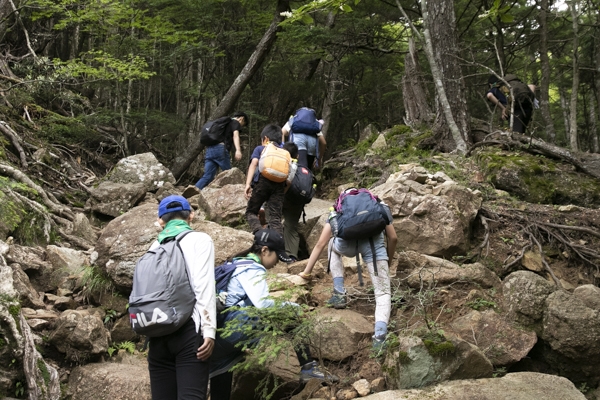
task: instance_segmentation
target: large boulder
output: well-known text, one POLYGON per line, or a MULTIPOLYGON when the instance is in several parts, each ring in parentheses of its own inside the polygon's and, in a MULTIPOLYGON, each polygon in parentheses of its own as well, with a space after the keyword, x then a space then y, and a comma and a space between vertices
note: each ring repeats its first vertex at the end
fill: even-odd
POLYGON ((482 203, 481 195, 457 184, 441 176, 428 175, 424 173, 422 168, 415 165, 400 166, 401 171, 391 175, 384 184, 376 187, 371 191, 378 196, 390 207, 394 220, 394 227, 399 238, 398 248, 404 250, 413 250, 424 254, 442 257, 448 257, 466 252, 469 248, 469 240, 472 224, 482 203))
POLYGON ((244 195, 244 189, 245 185, 241 184, 224 185, 222 188, 212 188, 208 187, 203 189, 200 194, 198 202, 198 206, 206 213, 206 218, 214 222, 221 223, 225 223, 231 226, 236 226, 245 222, 245 214, 247 205, 247 201, 244 195))
POLYGON ((356 354, 359 342, 373 334, 373 324, 366 319, 363 315, 351 310, 338 310, 327 308, 323 308, 316 311, 315 328, 315 335, 311 339, 312 343, 319 348, 319 353, 323 358, 334 361, 342 361, 356 354))
POLYGON ((502 315, 492 310, 487 310, 483 312, 473 310, 468 314, 454 320, 451 324, 452 332, 459 335, 462 339, 480 348, 494 366, 508 366, 517 362, 526 357, 529 352, 537 342, 537 335, 532 331, 527 331, 516 327, 502 315))
MULTIPOLYGON (((95 263, 106 271, 121 292, 128 294, 131 289, 133 274, 137 260, 145 253, 156 238, 161 229, 157 222, 157 203, 149 202, 134 208, 128 212, 108 223, 98 240, 96 246, 98 257, 95 263)), ((213 240, 215 248, 215 266, 223 262, 232 255, 248 248, 252 245, 253 237, 250 233, 223 226, 213 222, 202 220, 197 217, 192 221, 191 227, 196 230, 207 233, 213 240)))
POLYGON ((95 212, 112 217, 117 217, 138 204, 146 197, 146 189, 143 183, 119 183, 108 181, 104 181, 91 190, 91 195, 88 199, 85 206, 85 210, 95 212))
POLYGON ((548 281, 535 273, 527 271, 517 271, 507 276, 503 282, 503 306, 507 313, 507 318, 516 322, 534 331, 540 336, 542 329, 542 320, 546 306, 546 298, 557 289, 556 287, 548 281))
POLYGON ((69 286, 72 281, 69 277, 82 274, 84 267, 90 265, 90 256, 81 251, 69 248, 52 245, 48 245, 46 248, 46 253, 48 261, 52 264, 53 270, 51 274, 51 284, 57 288, 61 287, 64 288, 72 289, 74 288, 69 286))
POLYGON ((150 381, 147 360, 139 355, 128 356, 124 355, 117 357, 118 361, 99 363, 92 363, 74 368, 69 377, 68 391, 72 400, 151 400, 150 381))
POLYGON ((563 290, 558 290, 546 297, 546 308, 543 318, 543 330, 541 338, 549 348, 545 347, 543 356, 559 374, 567 377, 575 382, 585 382, 590 386, 597 386, 600 381, 600 373, 597 367, 600 360, 600 311, 596 308, 591 308, 580 298, 576 295, 563 290))
POLYGON ((446 285, 458 282, 471 283, 483 288, 500 287, 501 283, 500 279, 490 270, 479 263, 459 265, 445 259, 426 255, 411 251, 399 252, 397 270, 407 274, 407 282, 410 287, 416 288, 420 288, 423 283, 430 287, 433 285, 446 285))
POLYGON ((481 350, 467 342, 455 337, 442 341, 425 340, 420 338, 411 336, 412 337, 400 337, 398 347, 391 352, 386 359, 384 369, 386 380, 391 387, 402 388, 412 388, 426 386, 447 380, 468 379, 492 377, 493 367, 481 350))
POLYGON ((170 171, 162 164, 157 160, 153 153, 144 153, 127 157, 120 160, 115 166, 106 179, 110 182, 131 185, 142 184, 146 191, 154 192, 168 183, 175 184, 176 180, 170 171))
POLYGON ((234 167, 228 170, 220 172, 215 178, 208 186, 208 188, 221 188, 227 185, 245 185, 246 179, 245 173, 239 169, 234 167))
POLYGON ((160 231, 157 221, 157 203, 146 203, 133 209, 109 222, 102 232, 96 244, 96 249, 98 257, 95 263, 106 271, 119 290, 128 293, 131 289, 133 273, 137 261, 148 249, 160 231))
POLYGON ((70 310, 64 311, 56 321, 56 328, 49 338, 49 342, 53 344, 60 352, 65 354, 67 358, 75 361, 83 359, 93 355, 97 355, 105 353, 108 349, 108 345, 110 336, 103 323, 104 312, 98 309, 92 309, 88 310, 70 310))
POLYGON ((585 400, 586 398, 570 381, 564 378, 551 375, 532 372, 509 373, 501 378, 476 379, 447 381, 434 386, 422 389, 398 390, 386 391, 363 397, 364 400, 418 400, 422 399, 433 400, 464 400, 468 399, 495 400, 585 400))

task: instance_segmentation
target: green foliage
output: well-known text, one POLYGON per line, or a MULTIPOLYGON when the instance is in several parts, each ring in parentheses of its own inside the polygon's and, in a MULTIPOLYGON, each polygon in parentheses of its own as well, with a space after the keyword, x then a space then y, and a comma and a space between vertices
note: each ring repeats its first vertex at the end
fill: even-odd
POLYGON ((15 383, 15 397, 19 398, 20 397, 24 396, 25 392, 25 387, 23 383, 24 382, 19 381, 15 383))
POLYGON ((430 355, 433 356, 446 356, 452 354, 456 351, 454 344, 445 338, 443 330, 438 330, 434 331, 429 331, 423 335, 422 340, 430 355))
POLYGON ((499 367, 494 369, 492 376, 494 378, 502 377, 502 376, 506 375, 507 371, 506 367, 499 367))
POLYGON ((54 60, 58 73, 68 78, 83 78, 87 80, 113 80, 121 82, 132 79, 148 79, 156 73, 149 70, 147 62, 139 56, 131 54, 127 54, 124 59, 119 59, 101 50, 96 50, 80 54, 82 59, 75 59, 64 62, 58 60, 54 60))
POLYGON ((41 373, 45 384, 47 387, 50 382, 50 373, 45 362, 41 357, 37 361, 37 366, 41 373))
POLYGON ((466 303, 466 306, 478 311, 480 310, 484 310, 490 308, 494 309, 498 306, 495 302, 486 300, 481 298, 476 299, 466 303))
POLYGON ((86 266, 82 267, 83 273, 81 281, 83 287, 82 292, 83 297, 89 301, 89 298, 93 295, 99 296, 105 293, 113 292, 115 288, 113 282, 107 274, 99 267, 94 265, 95 266, 86 266))
POLYGON ((111 358, 115 351, 117 351, 121 349, 131 354, 134 354, 135 350, 136 350, 135 343, 134 343, 130 341, 125 341, 111 346, 106 350, 111 358))
POLYGON ((116 318, 118 314, 116 310, 108 309, 110 310, 106 310, 106 314, 103 321, 105 325, 106 324, 110 322, 116 318))

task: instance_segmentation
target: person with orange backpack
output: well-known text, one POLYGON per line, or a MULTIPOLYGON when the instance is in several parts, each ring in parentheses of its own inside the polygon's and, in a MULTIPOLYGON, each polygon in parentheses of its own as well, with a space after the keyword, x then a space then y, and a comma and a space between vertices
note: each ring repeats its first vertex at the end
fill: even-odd
MULTIPOLYGON (((257 146, 253 151, 247 173, 245 191, 245 196, 248 201, 245 216, 253 234, 263 228, 259 218, 260 207, 267 203, 265 208, 268 226, 283 235, 282 212, 286 183, 290 175, 292 160, 288 151, 280 147, 281 127, 275 124, 269 124, 262 129, 261 136, 261 145, 257 146)), ((281 259, 287 263, 290 259, 281 259)))

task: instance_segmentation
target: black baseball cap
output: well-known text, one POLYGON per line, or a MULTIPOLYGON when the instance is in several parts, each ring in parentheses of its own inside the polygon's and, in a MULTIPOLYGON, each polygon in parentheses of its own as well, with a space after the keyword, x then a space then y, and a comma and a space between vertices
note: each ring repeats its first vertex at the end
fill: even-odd
POLYGON ((261 229, 256 232, 254 236, 254 243, 260 246, 267 246, 270 250, 275 251, 281 261, 288 262, 293 261, 288 256, 285 249, 285 244, 283 236, 280 233, 273 229, 261 229))

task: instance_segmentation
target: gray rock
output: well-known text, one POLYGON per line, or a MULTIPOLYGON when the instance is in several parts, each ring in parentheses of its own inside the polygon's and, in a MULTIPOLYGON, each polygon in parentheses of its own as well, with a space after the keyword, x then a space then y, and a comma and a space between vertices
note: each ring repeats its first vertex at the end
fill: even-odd
POLYGON ((112 217, 118 217, 141 202, 146 195, 146 189, 143 183, 118 183, 106 181, 91 190, 91 196, 87 201, 85 207, 86 211, 92 211, 112 217))
POLYGON ((503 304, 507 314, 507 318, 511 319, 524 326, 534 330, 539 335, 542 329, 542 319, 544 314, 546 298, 557 289, 554 285, 538 275, 532 272, 526 271, 517 271, 507 276, 503 282, 503 304))
POLYGON ((115 183, 130 184, 137 184, 141 183, 145 189, 144 191, 149 191, 153 192, 165 185, 167 182, 175 185, 176 181, 172 174, 165 166, 159 163, 153 153, 144 153, 131 156, 120 160, 108 176, 108 180, 115 183))
POLYGON ((205 211, 207 219, 214 222, 221 223, 225 223, 231 226, 236 226, 245 222, 245 214, 247 205, 247 201, 244 195, 244 184, 237 184, 235 185, 227 185, 221 188, 216 189, 207 187, 201 191, 200 197, 198 203, 199 208, 205 211))
POLYGON ((506 320, 504 316, 492 310, 488 310, 481 312, 473 310, 468 314, 458 318, 451 323, 452 332, 459 335, 462 339, 480 348, 494 366, 507 366, 519 361, 525 357, 537 342, 537 335, 532 331, 528 331, 514 327, 512 323, 506 320))
POLYGON ((373 324, 360 314, 351 310, 338 310, 327 308, 317 309, 315 333, 316 337, 311 338, 313 342, 320 345, 321 356, 326 359, 334 361, 341 361, 350 357, 356 353, 360 341, 365 339, 373 334, 373 324))
MULTIPOLYGON (((208 186, 210 188, 222 188, 228 185, 245 185, 246 177, 244 172, 237 168, 232 168, 225 171, 220 172, 215 178, 208 186)), ((243 196, 243 191, 239 194, 243 196)))
POLYGON ((123 356, 123 360, 118 362, 92 363, 74 368, 69 377, 69 392, 72 400, 151 400, 150 383, 147 360, 137 354, 132 356, 123 356))
POLYGON ((98 355, 106 352, 108 348, 109 334, 103 323, 103 312, 97 309, 90 310, 70 310, 64 311, 56 321, 56 328, 49 338, 49 342, 53 344, 60 352, 66 354, 67 358, 75 361, 86 358, 91 355, 98 355))
POLYGON ((580 299, 586 306, 592 309, 600 310, 600 289, 599 287, 589 284, 587 285, 583 285, 576 288, 573 293, 576 297, 580 299))
POLYGON ((432 400, 539 400, 586 400, 585 396, 575 388, 572 382, 562 377, 532 372, 521 372, 517 373, 511 373, 501 378, 450 381, 441 383, 435 386, 422 389, 400 390, 387 391, 367 396, 362 399, 366 400, 419 400, 423 399, 432 400))
POLYGON ((492 377, 493 365, 477 347, 458 338, 448 338, 446 343, 427 346, 423 340, 417 337, 399 337, 399 347, 387 356, 383 370, 387 381, 390 386, 400 388, 412 388, 426 386, 447 380, 472 379, 492 377))

